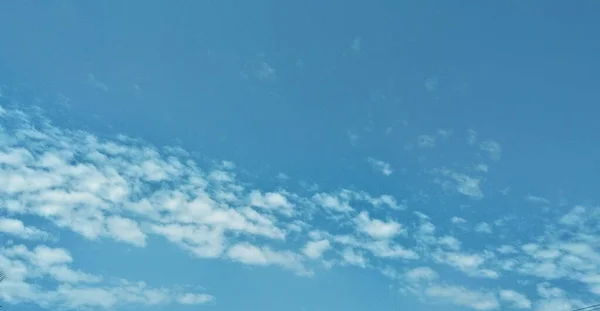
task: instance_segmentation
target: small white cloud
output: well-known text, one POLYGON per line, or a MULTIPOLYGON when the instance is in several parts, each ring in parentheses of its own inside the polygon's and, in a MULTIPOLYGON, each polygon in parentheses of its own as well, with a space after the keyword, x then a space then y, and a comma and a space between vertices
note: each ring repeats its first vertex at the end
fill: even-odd
POLYGON ((453 218, 452 216, 451 222, 454 224, 463 224, 467 222, 464 218, 462 218, 454 216, 453 218))
POLYGON ((289 202, 287 198, 285 193, 281 192, 268 192, 263 195, 259 190, 253 190, 249 195, 250 205, 261 208, 269 210, 275 210, 283 213, 288 215, 292 214, 293 204, 289 202))
POLYGON ((468 176, 468 175, 451 171, 447 169, 435 170, 440 175, 446 177, 450 179, 442 182, 441 183, 444 188, 449 190, 453 190, 465 195, 474 199, 482 199, 484 195, 480 188, 480 179, 468 176))
POLYGON ((287 251, 282 252, 273 250, 268 247, 258 247, 245 242, 241 242, 232 246, 227 252, 227 256, 231 259, 244 264, 264 266, 273 265, 277 265, 294 271, 301 275, 306 275, 311 274, 303 267, 301 260, 297 254, 287 251))
POLYGON ((383 175, 388 176, 392 174, 393 172, 391 165, 391 164, 388 163, 374 158, 369 157, 371 158, 368 158, 368 162, 373 166, 373 168, 382 173, 383 175))
POLYGON ((100 282, 102 278, 90 274, 79 271, 73 270, 64 265, 55 266, 49 267, 47 273, 53 277, 56 281, 63 282, 72 284, 79 283, 93 283, 100 282))
POLYGON ((499 253, 504 254, 511 254, 518 253, 518 252, 515 247, 514 247, 510 245, 503 245, 499 247, 498 246, 497 250, 499 253))
POLYGON ((445 237, 441 237, 438 241, 438 243, 448 249, 453 250, 459 250, 461 246, 461 242, 457 239, 455 237, 449 236, 443 236, 445 237))
POLYGON ((525 309, 529 309, 533 306, 532 305, 531 301, 524 295, 519 293, 512 290, 500 290, 499 295, 501 300, 508 302, 513 308, 525 309))
POLYGON ((157 225, 153 225, 152 229, 155 234, 161 235, 171 242, 181 246, 195 255, 201 258, 215 258, 220 256, 224 250, 225 246, 225 239, 223 235, 223 230, 219 228, 211 228, 207 226, 199 225, 186 225, 172 223, 174 224, 157 225))
POLYGON ((356 146, 359 138, 358 134, 357 134, 352 131, 348 130, 347 133, 348 138, 350 143, 352 146, 356 146))
POLYGON ((436 146, 436 144, 435 137, 428 135, 420 135, 417 140, 417 143, 420 148, 432 148, 436 146))
POLYGON ((479 222, 475 227, 475 231, 481 233, 491 234, 492 233, 492 229, 491 225, 486 222, 479 222))
POLYGON ((417 282, 425 280, 426 281, 430 281, 434 280, 438 278, 438 275, 435 271, 428 267, 418 267, 408 271, 405 275, 409 282, 417 282))
POLYGON ((478 310, 491 310, 499 308, 499 303, 495 295, 492 293, 487 292, 470 290, 463 287, 447 285, 432 285, 426 289, 425 293, 429 298, 438 299, 442 301, 454 303, 454 304, 471 308, 478 310))
POLYGON ((444 251, 439 251, 432 256, 436 262, 451 266, 463 272, 469 276, 482 278, 497 279, 500 275, 495 271, 485 268, 486 258, 479 254, 464 253, 453 251, 446 252, 444 251))
POLYGON ((67 264, 72 262, 73 260, 70 254, 67 250, 60 248, 52 248, 45 245, 39 245, 34 248, 33 253, 29 253, 30 260, 39 266, 44 267, 49 267, 54 265, 67 264))
POLYGON ((401 225, 394 221, 385 222, 381 220, 377 219, 370 219, 368 214, 366 211, 362 211, 354 220, 356 224, 358 231, 365 233, 374 239, 389 239, 401 233, 402 233, 403 229, 401 225))
POLYGON ((312 259, 317 259, 321 257, 325 251, 329 249, 331 245, 330 245, 329 241, 324 239, 325 240, 313 241, 309 241, 306 245, 303 250, 304 255, 312 259))
POLYGON ((453 132, 451 129, 438 129, 437 132, 437 134, 443 138, 447 138, 451 136, 453 132))
POLYGON ((562 224, 570 226, 578 226, 584 222, 586 218, 586 208, 582 206, 576 206, 568 213, 561 217, 562 218, 558 221, 562 224))
POLYGON ((438 89, 439 81, 439 77, 437 76, 434 76, 427 78, 425 82, 425 87, 428 92, 434 92, 438 89))
POLYGON ((547 199, 543 197, 531 195, 527 195, 525 198, 525 200, 532 203, 543 204, 550 204, 550 201, 547 199))
POLYGON ((266 62, 264 62, 264 61, 260 63, 260 68, 255 71, 255 77, 262 81, 265 80, 275 80, 276 78, 276 73, 274 68, 266 62))
POLYGON ((352 46, 351 46, 353 50, 358 51, 360 51, 361 47, 361 37, 358 37, 358 36, 353 39, 352 46))
POLYGON ((0 233, 9 234, 17 237, 22 239, 33 240, 48 238, 48 234, 45 232, 36 228, 32 227, 25 226, 21 220, 16 219, 4 218, 0 218, 0 233))
POLYGON ((369 196, 365 197, 365 200, 372 204, 374 206, 378 207, 382 205, 386 205, 390 208, 396 210, 402 210, 406 209, 406 204, 405 200, 401 203, 399 204, 394 197, 390 195, 385 194, 378 197, 373 197, 369 196))
POLYGON ((97 78, 93 73, 88 73, 87 78, 88 78, 88 82, 94 87, 99 89, 103 91, 108 91, 108 87, 106 84, 99 80, 97 78))
POLYGON ((478 138, 478 135, 476 131, 472 129, 469 129, 467 132, 466 137, 467 135, 467 141, 469 145, 473 145, 477 142, 478 138))
POLYGON ((351 248, 345 248, 342 252, 342 258, 344 263, 348 265, 359 266, 357 267, 365 268, 367 265, 367 261, 361 252, 356 251, 351 248))
POLYGON ((276 177, 278 180, 285 181, 289 180, 291 178, 286 174, 281 172, 279 173, 278 173, 276 177))
POLYGON ((118 216, 112 216, 106 219, 106 223, 108 232, 114 239, 132 244, 139 247, 142 247, 146 245, 146 236, 141 230, 136 222, 132 220, 118 216))
POLYGON ((205 294, 201 294, 188 293, 180 295, 177 299, 177 300, 180 304, 187 305, 194 305, 203 304, 215 301, 215 297, 211 295, 205 294))
POLYGON ((399 258, 407 260, 416 260, 420 258, 419 254, 413 250, 409 249, 397 244, 393 244, 390 240, 377 240, 370 243, 364 244, 360 246, 368 250, 375 256, 381 258, 399 258))
POLYGON ((481 163, 474 166, 474 170, 480 172, 488 172, 489 168, 487 164, 481 163))
POLYGON ((313 201, 323 208, 334 211, 339 212, 349 212, 353 210, 349 204, 348 199, 336 195, 324 193, 318 193, 313 196, 313 201))
POLYGON ((491 140, 487 140, 480 143, 480 149, 484 151, 488 152, 489 156, 492 160, 499 160, 501 156, 501 147, 499 143, 495 141, 491 140))

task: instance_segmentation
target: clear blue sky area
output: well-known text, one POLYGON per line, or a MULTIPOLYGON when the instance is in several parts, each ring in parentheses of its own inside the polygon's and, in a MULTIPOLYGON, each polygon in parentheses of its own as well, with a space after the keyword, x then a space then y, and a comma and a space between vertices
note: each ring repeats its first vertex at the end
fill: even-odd
POLYGON ((0 286, 0 303, 5 310, 212 310, 220 311, 503 310, 566 311, 600 302, 600 211, 599 202, 600 113, 600 1, 71 1, 51 1, 4 1, 0 3, 0 268, 7 274, 0 286))

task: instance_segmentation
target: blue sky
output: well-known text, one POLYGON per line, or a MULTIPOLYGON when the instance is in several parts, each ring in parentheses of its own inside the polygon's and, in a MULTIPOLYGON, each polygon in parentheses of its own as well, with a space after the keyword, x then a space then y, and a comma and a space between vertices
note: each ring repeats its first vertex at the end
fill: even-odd
POLYGON ((170 3, 155 1, 18 1, 0 3, 0 267, 8 276, 0 286, 0 302, 8 310, 286 310, 309 311, 364 310, 519 310, 566 311, 600 301, 600 212, 597 189, 600 125, 597 114, 600 41, 594 40, 600 27, 599 2, 527 1, 332 1, 182 1, 170 3))

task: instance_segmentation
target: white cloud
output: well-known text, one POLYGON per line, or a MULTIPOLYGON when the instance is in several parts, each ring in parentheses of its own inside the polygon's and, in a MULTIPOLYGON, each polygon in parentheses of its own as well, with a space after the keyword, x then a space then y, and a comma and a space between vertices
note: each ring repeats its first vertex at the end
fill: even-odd
POLYGON ((433 285, 428 287, 425 292, 428 297, 439 300, 443 302, 448 302, 478 310, 492 310, 500 307, 498 300, 494 294, 486 292, 470 290, 463 287, 444 285, 433 285))
POLYGON ((352 146, 356 146, 359 138, 358 134, 357 134, 352 131, 348 130, 347 133, 348 138, 350 143, 352 146))
POLYGON ((254 74, 259 80, 276 80, 277 77, 275 69, 269 64, 266 62, 262 61, 261 63, 260 61, 260 68, 257 69, 254 74))
POLYGON ((519 293, 512 290, 508 290, 504 289, 499 291, 499 295, 501 300, 508 302, 513 308, 526 309, 531 309, 532 305, 531 301, 524 295, 519 293))
POLYGON ((491 225, 486 222, 479 222, 475 227, 475 231, 481 233, 491 234, 492 233, 492 229, 491 225))
POLYGON ((476 131, 472 129, 469 129, 467 132, 467 141, 469 145, 473 145, 477 142, 478 138, 478 135, 476 131))
POLYGON ((391 175, 393 172, 392 168, 390 164, 381 160, 376 159, 372 158, 368 158, 368 162, 372 165, 374 169, 378 171, 384 175, 387 176, 391 175))
POLYGON ((531 195, 527 195, 525 198, 526 201, 533 203, 545 204, 549 204, 551 202, 547 199, 542 197, 531 195))
POLYGON ((476 178, 463 174, 454 172, 447 169, 439 169, 434 171, 440 176, 447 178, 444 180, 439 182, 445 189, 455 191, 464 195, 470 197, 474 199, 481 199, 485 196, 480 188, 480 179, 476 178))
POLYGON ((328 240, 321 240, 317 241, 310 241, 308 242, 303 250, 304 255, 312 259, 317 259, 321 257, 325 251, 331 247, 331 246, 328 240))
POLYGON ((130 243, 136 246, 142 247, 146 246, 146 236, 141 230, 136 222, 132 220, 118 216, 111 216, 106 219, 106 224, 108 232, 115 240, 126 242, 130 243))
POLYGON ((437 132, 438 135, 444 138, 450 137, 452 135, 453 131, 454 130, 448 129, 438 129, 437 132))
POLYGON ((98 282, 103 278, 90 274, 80 271, 73 270, 63 265, 58 266, 53 266, 48 269, 47 273, 53 277, 56 281, 63 282, 72 284, 79 283, 94 283, 98 282))
POLYGON ((313 200, 319 205, 326 209, 332 210, 338 212, 348 212, 353 210, 349 203, 347 198, 342 198, 338 196, 330 194, 324 193, 318 193, 313 196, 313 200))
POLYGON ((9 234, 17 237, 23 239, 31 240, 44 239, 50 236, 45 232, 33 227, 25 226, 21 220, 8 218, 0 218, 0 233, 9 234))
POLYGON ((451 222, 454 224, 463 224, 467 222, 464 218, 462 218, 454 216, 454 217, 451 218, 451 222))
POLYGON ((445 237, 441 237, 438 241, 439 244, 445 247, 450 250, 459 250, 461 246, 461 242, 457 239, 455 237, 449 236, 443 236, 445 237))
POLYGON ((356 37, 353 39, 352 48, 352 49, 356 51, 360 51, 361 47, 361 37, 356 37))
POLYGON ((428 92, 434 92, 438 89, 439 81, 439 77, 437 76, 434 76, 427 78, 425 82, 425 87, 428 92))
MULTIPOLYGON (((124 279, 117 283, 107 282, 101 277, 81 271, 72 269, 69 265, 74 261, 67 249, 53 248, 43 245, 38 245, 32 250, 22 245, 15 245, 8 248, 0 249, 0 265, 8 272, 2 288, 3 301, 10 304, 29 303, 38 305, 44 309, 73 309, 84 310, 102 308, 117 308, 129 305, 143 305, 152 306, 160 304, 185 303, 185 301, 174 300, 170 297, 185 297, 187 294, 163 287, 159 289, 150 287, 142 282, 130 282, 124 279), (40 285, 48 284, 42 280, 51 280, 50 284, 55 283, 57 285, 40 285)), ((192 294, 200 297, 207 294, 192 294)), ((196 299, 195 304, 203 302, 196 299)))
POLYGON ((484 172, 482 173, 488 172, 489 168, 487 164, 481 163, 478 164, 474 166, 474 170, 478 172, 484 172))
POLYGON ((381 220, 377 219, 371 219, 366 211, 362 211, 355 219, 355 221, 358 231, 365 233, 374 239, 389 239, 399 234, 403 231, 402 225, 394 221, 385 222, 381 220))
POLYGON ((420 148, 431 148, 435 147, 436 144, 435 137, 428 135, 420 135, 417 140, 417 143, 420 148))
POLYGON ((499 253, 504 254, 511 254, 518 253, 518 252, 515 247, 514 247, 510 245, 503 245, 499 247, 498 246, 497 250, 499 253))
POLYGON ((359 266, 357 267, 365 268, 367 265, 367 260, 363 255, 361 252, 353 250, 352 248, 346 248, 341 252, 342 258, 344 263, 348 265, 359 266))
MULTIPOLYGON (((503 236, 498 237, 506 245, 497 245, 497 239, 490 239, 485 245, 469 241, 462 227, 434 224, 437 216, 452 215, 452 210, 431 217, 419 212, 402 214, 410 197, 399 202, 389 194, 374 196, 358 190, 329 191, 306 187, 301 194, 285 191, 258 189, 246 182, 238 181, 234 165, 218 161, 210 163, 218 167, 204 169, 183 150, 172 148, 158 148, 143 141, 121 136, 109 139, 97 137, 87 132, 63 129, 9 109, 3 114, 0 150, 0 211, 9 218, 0 218, 0 233, 26 239, 31 246, 14 245, 0 250, 0 265, 11 273, 3 285, 2 295, 9 304, 21 301, 37 303, 47 308, 117 308, 130 304, 150 305, 174 303, 207 303, 214 299, 208 294, 192 293, 128 282, 116 285, 112 276, 99 276, 76 268, 72 254, 67 249, 33 244, 48 234, 37 228, 71 231, 91 243, 98 240, 142 247, 152 244, 153 238, 160 237, 197 257, 229 260, 252 266, 277 266, 306 276, 313 272, 305 266, 317 260, 328 267, 349 265, 381 271, 386 266, 411 260, 414 265, 429 262, 449 266, 463 273, 463 277, 497 279, 503 271, 503 287, 519 278, 530 282, 541 278, 572 282, 574 292, 590 295, 599 294, 600 256, 597 250, 600 245, 597 229, 598 208, 578 206, 555 221, 544 219, 542 224, 548 229, 540 236, 525 235, 515 230, 519 242, 503 236), (24 220, 34 218, 36 227, 24 220), (519 251, 510 244, 523 246, 519 251)), ((509 290, 472 290, 431 280, 442 277, 422 267, 404 272, 388 273, 427 297, 484 310, 500 302, 505 306, 526 307, 525 300, 509 290)), ((471 198, 483 198, 479 178, 443 169, 435 172, 443 187, 471 198)), ((574 301, 546 286, 537 294, 544 299, 531 304, 536 309, 549 306, 549 301, 577 305, 574 301)), ((451 219, 452 224, 465 224, 466 220, 456 216, 451 219)), ((464 198, 453 198, 464 209, 464 198)))
POLYGON ((202 225, 193 225, 169 224, 167 225, 153 225, 151 228, 155 233, 163 236, 173 243, 174 243, 191 252, 195 255, 202 258, 212 258, 219 257, 225 249, 225 238, 223 235, 223 229, 219 228, 211 228, 210 226, 202 225))
POLYGON ((575 206, 570 212, 566 214, 560 219, 560 223, 571 226, 578 226, 582 224, 585 220, 586 218, 586 208, 582 206, 575 206))
POLYGON ((287 269, 293 270, 302 275, 310 274, 310 272, 305 269, 301 261, 301 259, 297 254, 287 251, 279 252, 281 251, 275 251, 267 247, 258 247, 244 242, 233 245, 227 252, 227 256, 231 259, 245 264, 262 266, 277 265, 287 269))
POLYGON ((97 77, 92 73, 88 73, 87 75, 88 83, 94 87, 99 89, 103 91, 108 91, 108 86, 103 82, 97 79, 97 77))
POLYGON ((393 243, 387 240, 376 240, 378 241, 369 242, 365 244, 359 245, 363 248, 368 250, 375 256, 381 258, 394 258, 408 260, 415 260, 420 259, 419 254, 415 251, 393 243))
POLYGON ((215 297, 211 295, 205 294, 201 294, 187 293, 180 295, 177 299, 177 300, 180 304, 189 305, 205 304, 206 303, 213 302, 215 299, 215 297))
POLYGON ((481 150, 486 151, 491 159, 494 160, 499 160, 501 156, 501 147, 499 143, 495 141, 491 140, 487 140, 482 142, 481 142, 479 146, 481 150))
POLYGON ((428 267, 418 267, 412 269, 407 272, 406 273, 405 277, 411 282, 415 282, 424 280, 429 281, 434 280, 438 278, 438 274, 435 271, 428 267))
POLYGON ((468 276, 484 278, 496 279, 500 276, 498 272, 485 267, 486 258, 479 254, 464 253, 453 251, 438 251, 432 256, 436 262, 451 266, 463 272, 468 276))
POLYGON ((259 190, 253 190, 249 195, 249 200, 251 205, 254 206, 270 210, 276 210, 288 215, 292 213, 293 204, 289 202, 287 198, 285 193, 275 192, 268 192, 263 195, 259 190))
POLYGON ((373 206, 378 207, 382 205, 386 205, 390 208, 396 210, 402 210, 406 209, 406 205, 403 201, 403 203, 399 204, 393 196, 389 195, 381 195, 380 197, 376 197, 376 198, 369 196, 365 196, 364 199, 372 204, 373 206))

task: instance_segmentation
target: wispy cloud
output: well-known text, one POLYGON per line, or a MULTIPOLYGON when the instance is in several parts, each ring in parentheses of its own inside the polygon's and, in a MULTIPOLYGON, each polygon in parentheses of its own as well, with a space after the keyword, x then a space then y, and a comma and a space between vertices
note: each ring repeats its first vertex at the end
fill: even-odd
POLYGON ((353 50, 358 51, 362 50, 361 49, 361 37, 358 37, 358 36, 354 38, 351 46, 353 50))
POLYGON ((550 204, 550 201, 547 199, 543 197, 531 195, 527 195, 526 197, 525 195, 525 200, 532 203, 545 204, 550 204))
POLYGON ((499 292, 500 299, 501 299, 509 303, 513 308, 524 309, 531 309, 532 305, 531 301, 524 295, 520 293, 516 292, 512 290, 508 290, 504 289, 499 292))
POLYGON ((274 80, 277 78, 275 69, 274 69, 271 65, 264 61, 260 62, 259 68, 255 70, 254 74, 256 78, 262 81, 263 80, 274 80))
POLYGON ((466 135, 468 144, 471 145, 477 144, 476 143, 478 139, 478 135, 476 131, 472 129, 468 129, 466 135))
MULTIPOLYGON (((444 211, 439 225, 439 216, 408 209, 404 200, 385 193, 372 194, 356 189, 305 188, 298 192, 282 188, 259 187, 238 179, 236 166, 223 161, 201 164, 181 148, 161 148, 147 142, 122 135, 115 137, 99 137, 91 133, 56 126, 33 111, 3 108, 0 138, 0 234, 14 240, 0 249, 0 265, 11 272, 4 284, 2 294, 7 303, 29 302, 53 309, 165 307, 169 304, 202 304, 216 301, 210 293, 185 291, 180 288, 153 286, 137 281, 119 281, 119 276, 101 275, 78 269, 74 263, 77 259, 65 248, 43 244, 53 230, 69 231, 90 242, 102 241, 135 248, 153 247, 153 238, 160 237, 189 254, 207 260, 219 260, 256 267, 272 267, 305 276, 319 273, 321 268, 352 266, 384 272, 398 280, 402 290, 434 303, 449 303, 478 310, 549 307, 553 303, 574 308, 581 301, 600 293, 600 238, 597 233, 600 210, 596 207, 578 206, 554 219, 546 219, 546 230, 538 236, 521 235, 515 240, 498 242, 492 234, 485 245, 471 243, 465 229, 466 218, 482 232, 488 232, 476 213, 466 213, 460 208, 444 211), (523 293, 509 289, 511 284, 524 277, 535 286, 546 279, 570 284, 578 289, 569 293, 547 285, 523 293), (502 280, 502 287, 488 286, 485 281, 502 280), (482 284, 481 288, 464 286, 468 283, 482 284), (36 218, 36 223, 26 222, 29 217, 36 218), (447 283, 464 279, 465 283, 447 283)), ((481 204, 470 200, 484 198, 480 178, 449 169, 433 170, 437 181, 444 189, 463 195, 445 199, 481 204)), ((385 176, 393 173, 390 163, 370 158, 369 163, 385 176)), ((411 201, 410 207, 418 206, 417 201, 411 201)))
POLYGON ((501 156, 501 152, 502 150, 500 145, 498 142, 491 140, 487 140, 480 143, 480 149, 488 153, 489 157, 493 160, 499 160, 501 156))
POLYGON ((492 226, 486 222, 479 222, 475 227, 475 231, 481 233, 491 234, 492 232, 492 226))
POLYGON ((371 219, 366 211, 362 211, 355 219, 355 222, 357 226, 358 231, 362 232, 375 239, 389 239, 401 233, 402 233, 403 229, 400 223, 394 221, 390 221, 386 222, 378 219, 371 219))
POLYGON ((348 138, 351 145, 356 146, 358 142, 359 138, 359 136, 355 133, 352 131, 348 130, 347 133, 348 138))
POLYGON ((425 87, 428 92, 433 92, 437 91, 439 83, 439 77, 437 76, 434 76, 427 78, 425 82, 425 87))
POLYGON ((430 135, 420 135, 417 140, 417 143, 420 148, 431 148, 435 147, 436 144, 435 137, 434 137, 430 135))
POLYGON ((464 218, 454 216, 453 218, 452 216, 451 222, 454 224, 463 224, 467 222, 464 218))
POLYGON ((11 235, 21 238, 21 239, 32 240, 44 239, 48 237, 48 233, 34 227, 25 226, 21 220, 1 217, 0 220, 0 233, 11 235))
POLYGON ((92 86, 103 91, 108 91, 108 86, 103 82, 99 80, 98 79, 93 73, 88 73, 87 76, 88 83, 92 86))
POLYGON ((216 297, 203 293, 188 293, 166 288, 153 288, 142 282, 132 282, 123 279, 117 282, 106 280, 102 277, 71 268, 73 259, 67 250, 60 248, 54 248, 44 245, 39 245, 32 249, 22 245, 15 245, 8 247, 0 248, 0 261, 5 269, 10 272, 3 284, 2 294, 5 301, 13 304, 21 302, 36 304, 44 308, 53 309, 89 309, 122 307, 132 305, 158 306, 171 303, 202 304, 214 301, 216 297), (53 289, 42 287, 41 280, 49 279, 60 284, 53 289), (188 297, 184 299, 173 299, 173 297, 188 297))
POLYGON ((498 309, 500 305, 497 298, 493 293, 467 289, 463 287, 446 285, 432 285, 426 289, 425 293, 429 298, 438 300, 442 302, 451 302, 457 305, 472 308, 476 310, 491 310, 498 309))
POLYGON ((464 195, 470 197, 474 199, 481 199, 485 196, 480 188, 480 179, 446 169, 438 169, 433 171, 441 178, 437 180, 446 190, 455 191, 464 195))
POLYGON ((368 163, 372 165, 374 169, 375 169, 384 175, 387 176, 391 175, 393 172, 391 164, 381 160, 379 160, 371 157, 367 159, 368 163))

